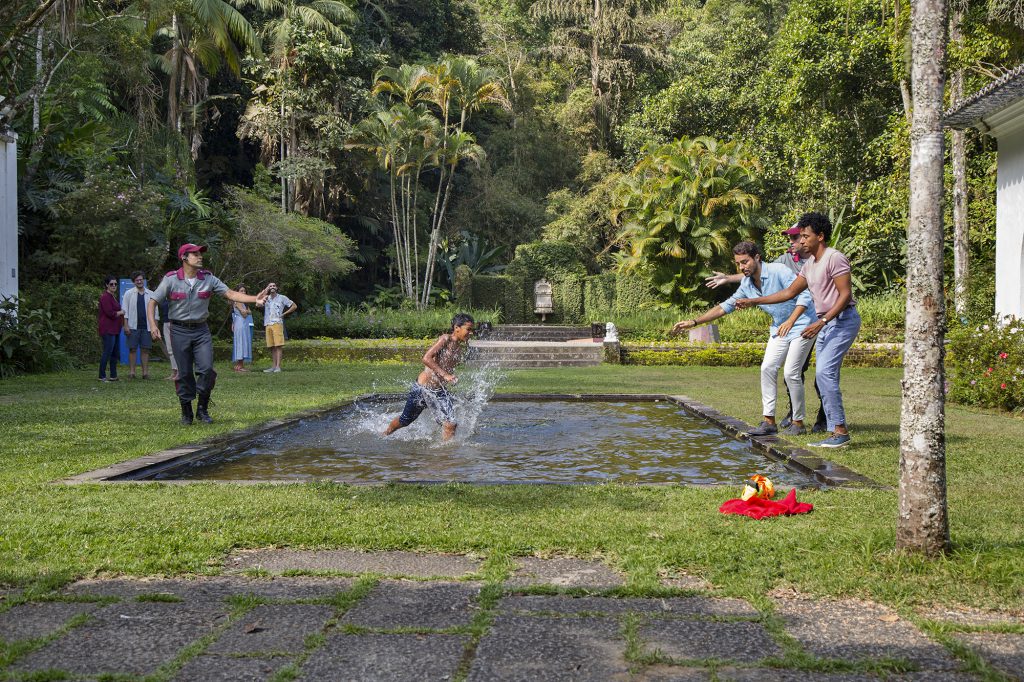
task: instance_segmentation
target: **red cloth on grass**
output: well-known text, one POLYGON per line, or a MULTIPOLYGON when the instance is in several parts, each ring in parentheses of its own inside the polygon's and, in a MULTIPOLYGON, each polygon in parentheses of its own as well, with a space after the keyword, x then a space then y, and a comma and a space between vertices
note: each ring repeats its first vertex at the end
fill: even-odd
POLYGON ((728 500, 721 505, 719 511, 725 514, 741 514, 756 519, 781 515, 787 515, 807 513, 813 509, 813 504, 797 502, 796 497, 796 491, 794 487, 782 501, 767 500, 754 497, 747 501, 740 499, 734 499, 728 500))

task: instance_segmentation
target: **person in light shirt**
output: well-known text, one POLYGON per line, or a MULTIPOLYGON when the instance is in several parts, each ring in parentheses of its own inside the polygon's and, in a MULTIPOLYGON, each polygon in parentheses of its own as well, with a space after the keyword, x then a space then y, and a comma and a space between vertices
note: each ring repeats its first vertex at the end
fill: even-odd
POLYGON ((770 295, 737 300, 739 308, 782 302, 793 299, 809 289, 819 319, 802 333, 805 338, 817 337, 816 376, 831 436, 812 446, 832 448, 846 446, 851 442, 840 387, 840 372, 843 359, 851 347, 860 329, 861 321, 852 291, 850 262, 844 254, 827 245, 833 229, 830 220, 822 213, 812 212, 801 216, 796 225, 801 229, 801 250, 807 257, 807 261, 793 283, 783 291, 770 295))
MULTIPOLYGON (((773 435, 780 431, 775 419, 777 396, 778 370, 782 368, 792 403, 792 420, 784 432, 789 435, 804 434, 805 393, 801 375, 805 360, 814 344, 813 338, 804 338, 803 331, 816 320, 810 295, 804 294, 792 301, 758 306, 772 318, 761 369, 762 423, 748 433, 753 436, 773 435)), ((738 299, 780 292, 795 280, 796 274, 785 265, 776 263, 763 263, 760 248, 752 242, 744 241, 733 246, 734 260, 743 277, 739 287, 733 296, 695 319, 680 321, 670 330, 673 334, 719 318, 734 311, 738 299)))
POLYGON ((276 283, 271 282, 266 288, 268 295, 263 303, 266 344, 271 352, 272 366, 263 372, 268 373, 281 373, 281 364, 285 342, 283 318, 297 311, 297 305, 287 297, 279 293, 276 283))

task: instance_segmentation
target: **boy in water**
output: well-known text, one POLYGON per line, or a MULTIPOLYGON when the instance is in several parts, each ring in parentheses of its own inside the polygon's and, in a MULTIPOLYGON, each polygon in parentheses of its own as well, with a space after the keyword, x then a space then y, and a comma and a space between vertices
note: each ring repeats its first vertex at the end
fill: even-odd
POLYGON ((474 320, 469 314, 460 313, 453 316, 450 332, 441 335, 423 357, 424 368, 411 390, 402 414, 391 422, 382 435, 386 436, 416 420, 430 402, 439 413, 437 421, 443 425, 443 440, 447 441, 454 436, 457 426, 454 415, 453 399, 446 385, 457 383, 458 379, 453 373, 455 366, 462 360, 468 345, 468 339, 473 332, 474 320))

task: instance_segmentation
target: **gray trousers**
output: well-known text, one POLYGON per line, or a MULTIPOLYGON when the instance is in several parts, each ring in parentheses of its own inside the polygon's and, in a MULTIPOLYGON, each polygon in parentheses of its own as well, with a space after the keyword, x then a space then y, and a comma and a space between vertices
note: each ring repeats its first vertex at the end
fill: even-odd
POLYGON ((171 345, 173 355, 179 371, 179 377, 175 384, 177 394, 180 400, 190 402, 198 395, 208 397, 214 388, 216 373, 213 368, 213 356, 212 337, 208 325, 193 328, 172 324, 171 345))

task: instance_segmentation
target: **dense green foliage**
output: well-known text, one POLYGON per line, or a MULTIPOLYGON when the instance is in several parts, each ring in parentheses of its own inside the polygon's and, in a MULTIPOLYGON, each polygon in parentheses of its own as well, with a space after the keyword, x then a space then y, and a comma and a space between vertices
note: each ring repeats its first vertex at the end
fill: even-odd
MULTIPOLYGON (((422 2, 189 0, 179 3, 55 2, 38 15, 34 0, 12 0, 0 14, 0 74, 5 94, 0 126, 19 133, 19 209, 22 298, 64 282, 93 284, 97 275, 174 267, 174 246, 188 239, 210 244, 207 266, 231 280, 257 286, 273 276, 306 311, 328 301, 400 304, 403 296, 424 305, 448 299, 458 264, 489 275, 505 264, 526 285, 544 275, 556 282, 624 269, 649 282, 628 306, 642 306, 652 284, 661 300, 687 309, 715 299, 699 282, 710 270, 729 267, 729 243, 750 234, 775 254, 783 245, 777 230, 808 209, 843 217, 839 246, 852 258, 857 295, 898 289, 903 279, 909 152, 907 51, 910 7, 866 1, 618 0, 591 5, 553 0, 429 0, 422 2)), ((950 63, 969 94, 1021 60, 1024 48, 1019 16, 1003 1, 962 6, 961 37, 950 46, 950 63)), ((994 144, 970 133, 967 171, 973 288, 970 319, 986 318, 994 245, 994 144)), ((572 283, 555 291, 568 319, 588 317, 586 292, 572 283)), ((517 285, 501 285, 484 298, 511 311, 508 321, 533 318, 510 303, 517 285)))

